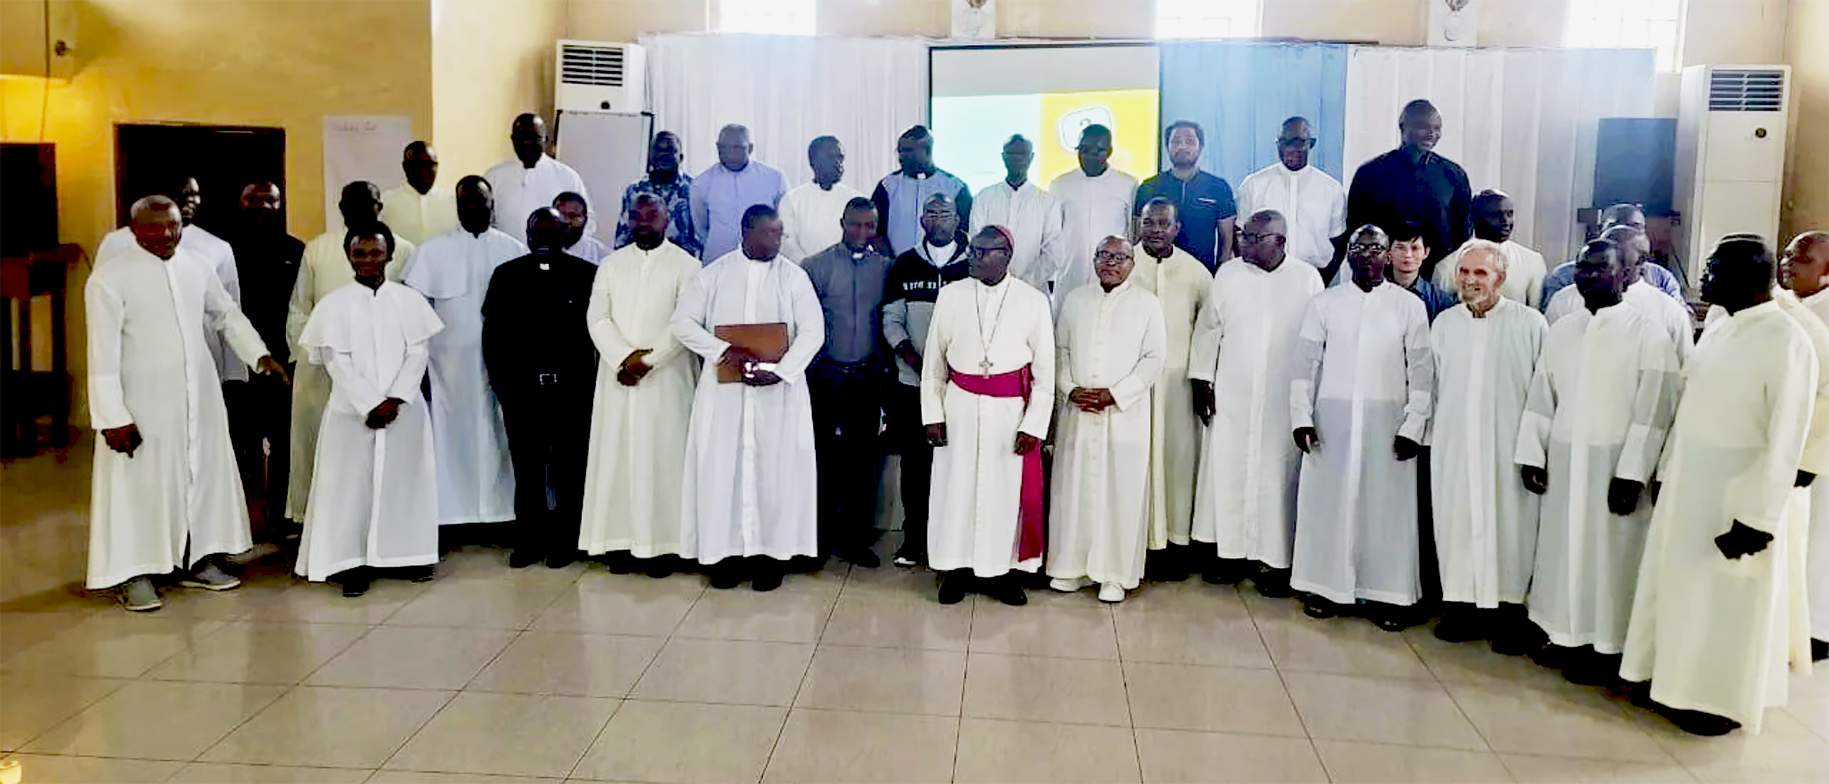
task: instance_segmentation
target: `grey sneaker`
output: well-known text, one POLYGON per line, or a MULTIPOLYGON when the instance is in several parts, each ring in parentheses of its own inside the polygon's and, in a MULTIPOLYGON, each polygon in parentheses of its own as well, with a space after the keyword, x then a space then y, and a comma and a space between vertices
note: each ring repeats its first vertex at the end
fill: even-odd
POLYGON ((119 587, 119 600, 126 610, 134 612, 150 612, 162 608, 162 602, 152 581, 147 576, 140 576, 131 579, 119 587))
POLYGON ((224 572, 211 561, 179 582, 183 587, 198 588, 213 591, 227 591, 238 587, 242 584, 239 579, 224 572))

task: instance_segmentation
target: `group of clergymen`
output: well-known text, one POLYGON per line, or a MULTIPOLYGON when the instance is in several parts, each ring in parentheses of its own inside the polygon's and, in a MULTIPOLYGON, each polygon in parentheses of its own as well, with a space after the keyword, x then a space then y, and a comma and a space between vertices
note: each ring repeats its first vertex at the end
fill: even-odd
POLYGON ((843 149, 829 136, 809 145, 814 181, 789 191, 736 125, 719 132, 716 163, 695 179, 681 172, 678 137, 656 134, 646 177, 625 189, 612 244, 599 241, 582 179, 546 154, 542 119, 523 114, 510 130, 516 158, 441 192, 434 149, 418 141, 404 151, 405 185, 386 192, 356 181, 341 192, 341 225, 306 244, 286 235, 274 184, 248 185, 235 229, 220 238, 189 224, 201 199, 192 178, 134 204, 131 225, 104 239, 87 290, 91 414, 97 431, 88 586, 115 588, 130 611, 160 607, 156 577, 215 591, 237 587, 226 557, 253 549, 243 481, 276 519, 300 522, 296 573, 360 596, 378 575, 431 580, 443 525, 513 521, 512 567, 569 565, 580 554, 660 577, 693 563, 718 587, 769 590, 830 556, 874 568, 882 454, 899 453, 904 536, 894 561, 937 571, 943 604, 977 593, 1023 605, 1028 574, 1116 603, 1146 577, 1253 583, 1267 597, 1300 594, 1311 617, 1356 613, 1393 632, 1422 622, 1436 598, 1447 603, 1436 636, 1533 656, 1581 683, 1651 682, 1646 696, 1686 730, 1719 735, 1783 701, 1786 663, 1811 660, 1805 608, 1813 609, 1819 659, 1829 625, 1828 505, 1802 491, 1829 461, 1829 373, 1829 235, 1803 234, 1778 258, 1760 237, 1733 234, 1714 248, 1699 289, 1712 314, 1697 344, 1675 266, 1654 260, 1638 207, 1609 207, 1601 236, 1556 270, 1514 240, 1512 200, 1495 190, 1473 195, 1463 170, 1436 153, 1441 114, 1420 100, 1402 111, 1402 146, 1359 167, 1350 190, 1307 163, 1315 138, 1302 117, 1282 124, 1276 161, 1232 188, 1199 168, 1203 130, 1180 120, 1163 137, 1172 168, 1142 183, 1109 167, 1110 129, 1085 128, 1077 167, 1042 190, 1027 180, 1034 147, 1019 135, 1003 147, 1008 177, 975 195, 932 163, 932 134, 917 125, 897 141, 900 166, 867 197, 843 184, 843 149))

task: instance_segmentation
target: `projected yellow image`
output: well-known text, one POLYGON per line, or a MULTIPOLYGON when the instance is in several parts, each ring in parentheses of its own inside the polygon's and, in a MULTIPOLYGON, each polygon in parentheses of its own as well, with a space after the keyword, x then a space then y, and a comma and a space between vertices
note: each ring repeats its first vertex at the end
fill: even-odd
POLYGON ((1040 127, 1043 138, 1036 140, 1036 157, 1032 178, 1043 183, 1079 166, 1076 148, 1082 128, 1091 124, 1102 124, 1112 129, 1114 150, 1109 165, 1143 180, 1157 172, 1158 90, 1153 88, 1094 92, 1046 93, 1040 95, 1040 127))

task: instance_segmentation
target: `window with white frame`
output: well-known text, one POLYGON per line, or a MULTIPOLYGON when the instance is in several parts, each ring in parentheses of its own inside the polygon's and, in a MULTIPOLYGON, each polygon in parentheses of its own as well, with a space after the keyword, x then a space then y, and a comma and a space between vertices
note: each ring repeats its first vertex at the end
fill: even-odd
POLYGON ((1205 38, 1254 37, 1260 34, 1261 0, 1156 0, 1157 15, 1156 34, 1158 38, 1205 38))
POLYGON ((1665 72, 1677 70, 1677 56, 1682 24, 1683 0, 1569 0, 1565 45, 1572 47, 1597 48, 1645 48, 1656 49, 1657 69, 1665 72))
POLYGON ((788 35, 811 35, 815 33, 816 0, 719 0, 719 30, 723 32, 788 35))

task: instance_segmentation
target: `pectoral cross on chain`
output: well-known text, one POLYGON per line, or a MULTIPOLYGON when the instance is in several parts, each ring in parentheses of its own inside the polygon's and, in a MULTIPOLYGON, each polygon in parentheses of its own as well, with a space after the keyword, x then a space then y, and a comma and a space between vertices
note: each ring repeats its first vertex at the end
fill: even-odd
POLYGON ((981 369, 981 375, 989 376, 990 374, 991 363, 987 355, 986 357, 982 357, 978 364, 981 369))

